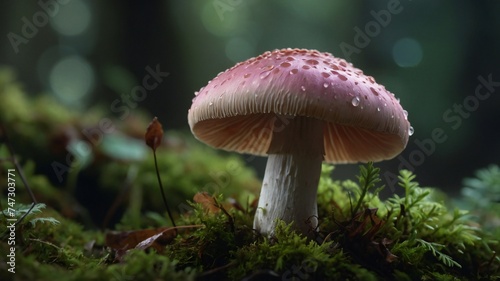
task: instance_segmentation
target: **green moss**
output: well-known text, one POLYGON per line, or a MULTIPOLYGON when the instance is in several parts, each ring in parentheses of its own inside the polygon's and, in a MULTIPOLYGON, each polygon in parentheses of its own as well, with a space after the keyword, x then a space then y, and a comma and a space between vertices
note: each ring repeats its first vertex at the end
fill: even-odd
POLYGON ((434 202, 433 189, 419 187, 414 175, 407 171, 400 171, 399 184, 405 195, 394 195, 383 202, 375 194, 378 189, 378 169, 369 165, 362 166, 358 181, 332 181, 329 175, 332 168, 325 165, 320 183, 319 206, 324 217, 320 217, 320 231, 315 239, 310 240, 290 230, 290 226, 280 222, 274 237, 262 237, 251 229, 254 208, 236 208, 225 202, 222 195, 217 196, 215 203, 219 210, 214 212, 199 204, 190 204, 192 210, 182 215, 178 225, 202 225, 197 228, 182 231, 162 252, 132 250, 119 265, 113 262, 113 252, 103 247, 103 232, 86 230, 52 210, 38 210, 28 216, 18 229, 19 253, 18 268, 35 266, 36 270, 20 273, 16 276, 19 280, 28 279, 48 280, 54 274, 65 276, 61 280, 95 279, 133 276, 134 280, 147 280, 155 277, 164 280, 189 280, 196 276, 211 280, 231 279, 238 280, 252 276, 259 279, 281 278, 287 280, 347 279, 352 280, 497 280, 500 262, 493 252, 500 250, 497 243, 491 236, 469 221, 465 211, 455 210, 449 211, 443 202, 434 202), (58 224, 50 223, 50 217, 62 223, 58 224), (88 247, 89 242, 94 242, 98 246, 88 247))
MULTIPOLYGON (((380 190, 378 170, 370 164, 362 167, 357 182, 349 181, 342 182, 334 181, 329 177, 332 167, 325 165, 320 183, 319 206, 325 216, 320 218, 320 231, 316 239, 310 240, 289 230, 291 225, 280 224, 273 238, 263 237, 251 231, 251 220, 254 210, 246 211, 231 209, 228 213, 222 212, 210 213, 200 205, 194 205, 195 210, 184 217, 186 224, 201 224, 205 226, 177 238, 176 242, 167 247, 168 257, 179 261, 179 267, 197 268, 203 277, 215 280, 228 278, 236 281, 249 276, 261 278, 279 277, 288 280, 348 279, 353 280, 496 280, 500 262, 493 252, 499 250, 497 242, 479 228, 472 226, 466 212, 455 209, 450 212, 443 202, 436 202, 434 198, 444 198, 435 194, 435 190, 418 186, 413 174, 407 171, 401 171, 398 184, 404 191, 404 196, 394 195, 384 202, 375 194, 380 190)), ((223 199, 218 197, 217 203, 223 199)))
MULTIPOLYGON (((333 180, 330 175, 334 167, 324 164, 318 190, 319 230, 313 240, 291 231, 291 226, 280 222, 273 237, 263 237, 252 229, 259 184, 252 170, 246 167, 242 158, 218 153, 198 143, 183 133, 167 131, 163 144, 158 150, 158 162, 171 209, 175 210, 178 225, 197 225, 193 228, 181 229, 176 237, 167 243, 163 251, 110 249, 105 242, 106 231, 95 228, 113 207, 120 222, 116 225, 109 224, 115 231, 170 226, 160 198, 151 151, 143 144, 142 137, 150 117, 137 113, 125 123, 116 123, 116 131, 107 135, 98 143, 92 145, 84 166, 78 157, 66 164, 69 140, 92 143, 82 132, 82 128, 91 128, 103 118, 103 111, 97 107, 85 113, 69 110, 47 97, 28 99, 11 71, 0 68, 0 119, 7 127, 17 154, 22 163, 22 169, 37 199, 48 206, 39 205, 16 227, 16 275, 7 271, 6 263, 0 263, 0 280, 113 280, 339 280, 500 280, 500 246, 497 240, 500 235, 500 168, 493 166, 477 172, 476 177, 464 180, 463 197, 452 200, 438 190, 420 186, 411 171, 399 171, 397 191, 387 199, 380 198, 379 193, 383 188, 378 169, 371 164, 360 166, 359 175, 345 181, 333 180), (65 182, 55 181, 51 165, 55 160, 70 166, 65 182), (208 205, 185 201, 201 190, 215 195, 208 205), (89 195, 92 200, 85 202, 84 197, 89 195)), ((29 207, 30 198, 21 181, 17 179, 15 215, 18 220, 29 207)), ((7 183, 5 170, 13 167, 5 145, 0 145, 0 183, 7 183)), ((8 235, 8 201, 5 195, 0 200, 2 212, 0 216, 0 235, 8 235)), ((1 239, 0 248, 2 256, 11 250, 7 239, 1 239)))

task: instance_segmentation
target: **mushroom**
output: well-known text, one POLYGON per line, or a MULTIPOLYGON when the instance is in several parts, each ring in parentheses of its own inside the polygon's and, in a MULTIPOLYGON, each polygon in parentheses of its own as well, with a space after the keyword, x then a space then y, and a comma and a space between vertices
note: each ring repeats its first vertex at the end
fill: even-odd
POLYGON ((196 93, 188 113, 188 121, 192 132, 196 138, 215 148, 257 155, 268 156, 260 197, 254 220, 254 228, 262 234, 273 235, 279 219, 292 224, 295 230, 311 237, 318 226, 316 197, 322 162, 337 163, 373 162, 393 158, 404 149, 413 130, 407 119, 407 114, 393 94, 351 64, 328 53, 304 49, 283 49, 264 53, 257 57, 246 60, 221 73, 196 93))

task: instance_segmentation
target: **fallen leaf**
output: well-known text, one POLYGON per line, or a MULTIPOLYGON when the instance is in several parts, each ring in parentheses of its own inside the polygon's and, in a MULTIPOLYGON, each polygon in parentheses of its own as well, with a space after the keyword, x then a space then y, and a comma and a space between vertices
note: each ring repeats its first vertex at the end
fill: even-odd
POLYGON ((210 195, 206 192, 199 192, 194 195, 193 200, 196 203, 198 203, 202 205, 205 210, 212 213, 216 213, 220 211, 220 208, 216 201, 214 197, 210 195))
POLYGON ((116 250, 128 250, 136 247, 140 243, 152 237, 156 237, 154 240, 150 241, 149 245, 157 250, 161 251, 161 248, 167 244, 175 238, 176 234, 176 230, 170 227, 163 227, 161 228, 119 232, 108 232, 106 235, 106 246, 116 250), (157 239, 161 236, 164 236, 164 238, 160 240, 157 239))
POLYGON ((164 227, 153 229, 148 229, 131 231, 115 232, 107 232, 105 240, 105 245, 116 251, 116 260, 121 260, 128 250, 135 248, 136 249, 144 250, 150 248, 152 248, 159 252, 163 251, 166 245, 173 241, 173 240, 177 235, 179 229, 194 228, 203 227, 203 225, 187 225, 189 226, 164 227))
POLYGON ((145 134, 145 143, 155 151, 157 147, 159 147, 162 141, 163 137, 163 133, 162 124, 158 121, 157 117, 154 117, 151 123, 148 125, 147 130, 145 134))
MULTIPOLYGON (((166 230, 165 231, 154 235, 142 241, 135 246, 135 250, 136 249, 144 250, 150 247, 152 247, 156 249, 157 251, 161 251, 161 249, 162 248, 158 249, 158 244, 161 244, 159 240, 157 243, 157 239, 163 235, 164 235, 166 230)), ((171 235, 168 236, 167 239, 170 242, 176 235, 174 234, 173 236, 171 235)))

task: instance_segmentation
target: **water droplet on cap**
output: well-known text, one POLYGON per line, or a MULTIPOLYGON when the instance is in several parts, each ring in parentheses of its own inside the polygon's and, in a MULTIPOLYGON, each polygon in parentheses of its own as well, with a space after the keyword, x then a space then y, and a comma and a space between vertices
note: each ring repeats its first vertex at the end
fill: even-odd
POLYGON ((325 82, 323 85, 324 88, 328 88, 329 84, 325 82))
POLYGON ((414 134, 414 128, 411 126, 410 125, 408 133, 410 137, 411 136, 414 134))
POLYGON ((211 102, 210 101, 209 106, 212 106, 213 104, 213 102, 211 102))
POLYGON ((377 112, 380 112, 381 111, 380 107, 377 107, 377 112))
POLYGON ((267 72, 262 72, 259 77, 261 78, 259 79, 264 79, 268 77, 271 73, 270 71, 265 71, 267 72))
POLYGON ((306 90, 305 86, 301 86, 301 90, 304 91, 306 90))
POLYGON ((306 63, 312 65, 316 65, 320 63, 318 61, 313 59, 310 59, 306 61, 306 63))
POLYGON ((359 97, 355 97, 351 100, 351 104, 356 107, 360 104, 360 100, 359 97))
POLYGON ((291 66, 291 64, 287 62, 284 62, 279 65, 282 67, 286 67, 284 68, 289 67, 291 66))
POLYGON ((408 114, 409 113, 405 110, 403 110, 403 112, 405 120, 407 120, 408 114))
POLYGON ((348 78, 340 74, 338 74, 339 79, 343 81, 346 81, 347 79, 348 78))

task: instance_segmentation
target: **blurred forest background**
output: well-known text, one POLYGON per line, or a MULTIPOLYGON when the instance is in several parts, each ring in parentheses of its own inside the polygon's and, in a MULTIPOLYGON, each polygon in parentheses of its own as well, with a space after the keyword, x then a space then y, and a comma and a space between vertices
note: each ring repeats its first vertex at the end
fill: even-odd
MULTIPOLYGON (((130 110, 142 110, 159 117, 165 128, 188 131, 187 114, 194 93, 220 72, 241 61, 270 50, 289 47, 317 49, 345 58, 399 97, 415 131, 401 157, 378 164, 382 169, 396 174, 398 166, 415 171, 421 184, 444 188, 451 193, 457 192, 462 178, 472 176, 474 171, 493 163, 500 164, 499 126, 500 114, 500 1, 430 1, 372 1, 292 0, 266 1, 262 0, 118 1, 47 0, 23 1, 5 0, 0 3, 1 26, 0 64, 12 67, 29 95, 49 94, 69 108, 83 111, 98 104, 107 109, 110 117, 126 122, 119 107, 126 104, 122 97, 130 94, 134 87, 143 84, 143 78, 154 70, 163 72, 156 86, 138 101, 129 105, 130 110), (437 142, 431 139, 436 129, 445 134, 447 140, 437 142)), ((358 165, 337 166, 334 176, 351 179, 358 165)), ((261 177, 266 159, 246 158, 249 165, 254 166, 261 177)))

